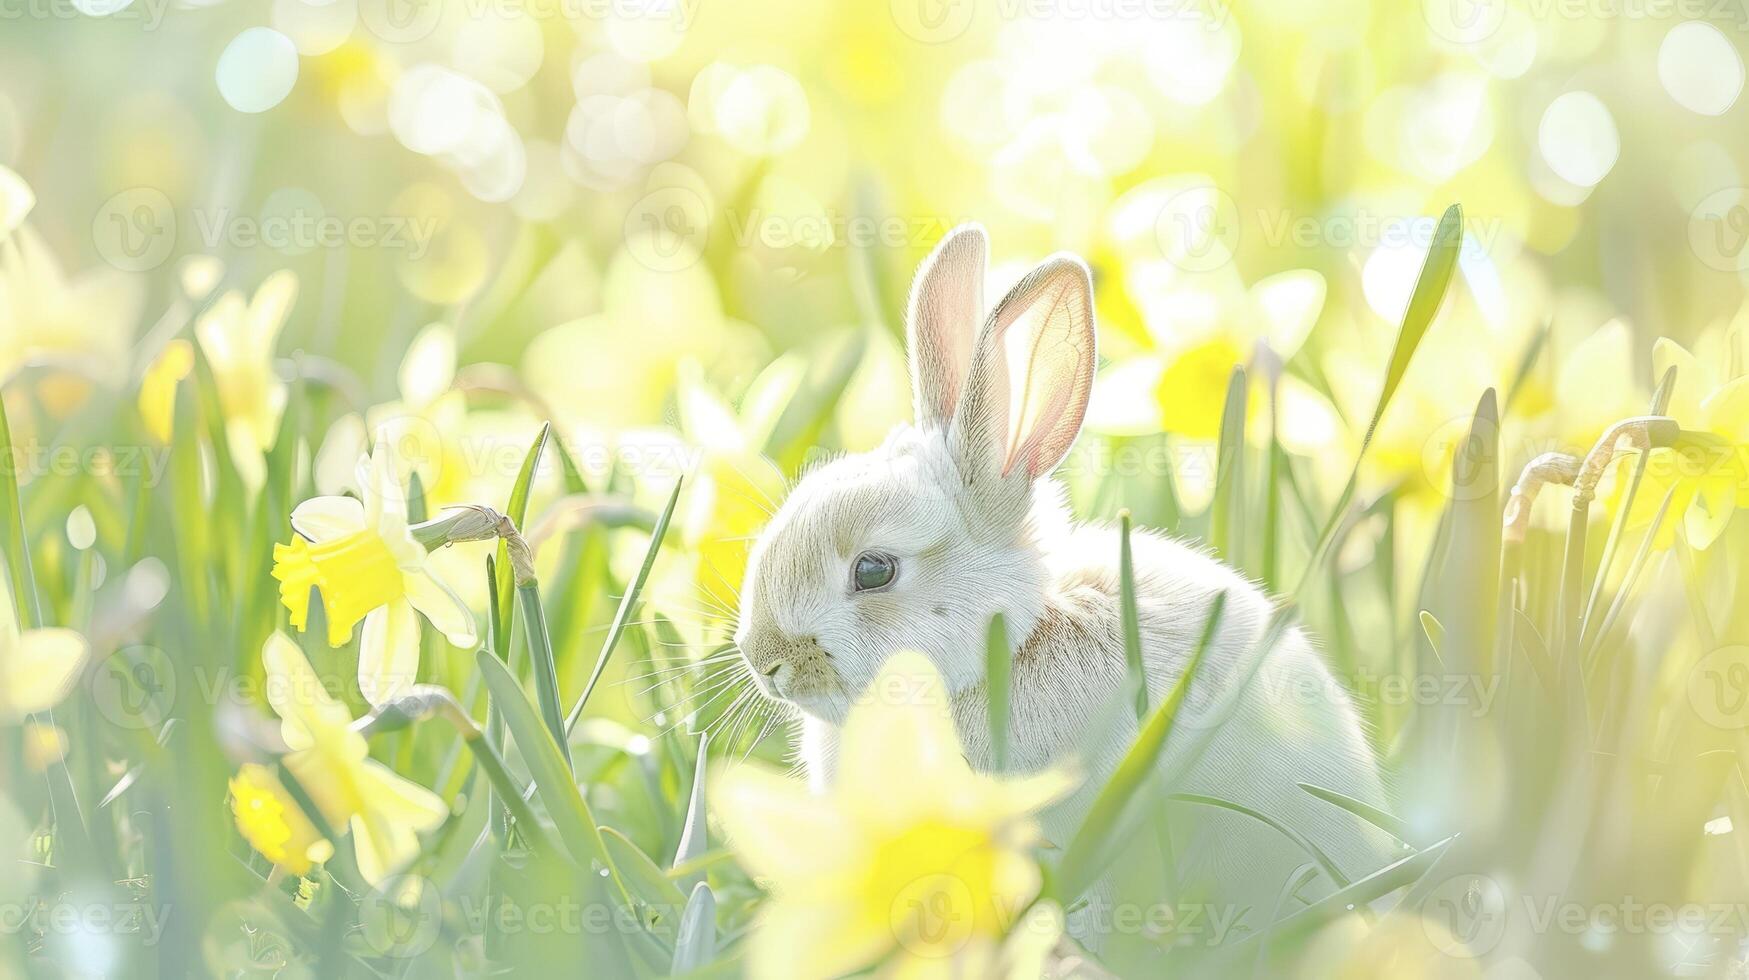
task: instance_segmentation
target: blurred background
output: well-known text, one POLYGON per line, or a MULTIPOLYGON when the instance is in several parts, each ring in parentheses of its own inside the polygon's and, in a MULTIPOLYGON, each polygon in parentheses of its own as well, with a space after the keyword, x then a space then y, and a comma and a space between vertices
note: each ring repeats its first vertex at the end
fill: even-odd
MULTIPOLYGON (((1440 213, 1461 203, 1464 235, 1456 276, 1366 452, 1331 574, 1302 593, 1305 616, 1404 778, 1405 817, 1421 845, 1467 827, 1494 889, 1551 880, 1539 847, 1566 834, 1591 853, 1593 898, 1734 896, 1743 855, 1729 824, 1746 788, 1733 760, 1667 808, 1656 778, 1671 757, 1740 747, 1743 705, 1713 712, 1694 736, 1683 677, 1742 630, 1742 528, 1721 495, 1624 522, 1643 531, 1596 569, 1611 514, 1599 503, 1589 558, 1601 626, 1579 635, 1601 682, 1565 696, 1595 699, 1591 740, 1561 741, 1534 697, 1515 717, 1417 756, 1416 704, 1366 687, 1438 652, 1422 608, 1461 632, 1464 551, 1452 544, 1466 502, 1496 499, 1539 453, 1584 453, 1613 421, 1646 413, 1664 368, 1678 366, 1677 421, 1705 429, 1702 398, 1740 375, 1749 234, 1749 138, 1739 103, 1749 10, 1741 0, 1250 0, 885 0, 854 3, 670 0, 0 0, 0 370, 35 556, 66 620, 81 615, 86 551, 128 576, 95 659, 127 640, 223 647, 216 659, 252 673, 276 607, 263 568, 227 565, 241 612, 211 632, 169 538, 201 509, 129 493, 164 476, 198 347, 215 380, 223 434, 192 467, 231 473, 252 502, 283 464, 307 493, 352 493, 370 433, 391 425, 427 496, 423 507, 506 500, 542 421, 564 453, 543 456, 525 526, 542 550, 561 690, 578 691, 647 540, 611 530, 649 527, 682 473, 688 479, 636 633, 644 656, 696 661, 725 640, 748 545, 790 479, 824 453, 870 449, 910 414, 901 319, 911 270, 949 228, 976 219, 993 238, 992 296, 1050 251, 1076 251, 1094 268, 1102 363, 1086 433, 1063 472, 1080 515, 1107 520, 1127 506, 1141 523, 1203 541, 1278 593, 1292 591, 1354 463, 1440 213), (1234 368, 1255 478, 1225 519, 1217 503, 1218 446, 1234 368), (1500 403, 1485 486, 1452 473, 1488 389, 1500 403), (1555 776, 1600 757, 1624 770, 1570 786, 1555 776), (129 532, 130 511, 163 520, 129 532)), ((615 663, 590 713, 592 742, 637 755, 681 720, 615 663)), ((639 844, 672 852, 690 747, 669 754, 649 800, 603 768, 601 810, 644 817, 639 844)), ((1516 606, 1552 640, 1567 508, 1536 509, 1516 606)), ((1625 962, 1635 970, 1739 976, 1743 915, 1687 944, 1660 933, 1625 962)), ((1592 968, 1611 946, 1582 926, 1546 948, 1507 941, 1509 970, 1592 968)), ((746 711, 721 726, 733 751, 783 759, 782 727, 746 711)), ((489 605, 478 549, 452 548, 433 559, 476 612, 489 605)), ((1369 953, 1328 953, 1356 975, 1427 962, 1389 942, 1369 953)), ((470 656, 431 639, 428 678, 473 691, 470 656)), ((443 749, 435 737, 393 749, 403 769, 431 775, 443 749)), ((1749 691, 1749 652, 1711 661, 1733 692, 1749 691)), ((1494 894, 1460 881, 1453 902, 1473 913, 1494 894)), ((1445 956, 1434 973, 1500 963, 1445 956)), ((225 764, 215 761, 204 790, 222 799, 225 764)), ((243 962, 213 939, 207 964, 243 962)), ((115 748, 91 772, 128 771, 115 748)))

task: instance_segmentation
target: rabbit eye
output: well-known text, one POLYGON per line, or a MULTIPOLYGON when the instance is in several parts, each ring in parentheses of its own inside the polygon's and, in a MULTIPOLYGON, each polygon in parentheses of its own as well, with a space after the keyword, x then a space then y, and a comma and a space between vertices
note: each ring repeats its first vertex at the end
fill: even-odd
POLYGON ((892 556, 877 552, 865 552, 857 556, 853 568, 853 589, 858 592, 876 590, 891 584, 897 573, 897 560, 892 556))

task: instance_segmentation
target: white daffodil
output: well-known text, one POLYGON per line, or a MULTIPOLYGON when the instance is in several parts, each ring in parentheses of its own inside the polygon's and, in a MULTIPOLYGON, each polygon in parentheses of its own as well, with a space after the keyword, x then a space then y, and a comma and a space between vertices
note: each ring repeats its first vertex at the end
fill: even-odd
POLYGON ((32 714, 49 710, 62 701, 71 691, 88 656, 89 648, 85 638, 73 630, 61 628, 41 628, 21 631, 10 592, 0 586, 0 725, 15 725, 32 714))

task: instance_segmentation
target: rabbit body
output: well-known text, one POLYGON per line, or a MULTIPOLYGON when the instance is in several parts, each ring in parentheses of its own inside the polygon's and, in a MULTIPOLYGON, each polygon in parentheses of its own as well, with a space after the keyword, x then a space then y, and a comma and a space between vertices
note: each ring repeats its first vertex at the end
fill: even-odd
MULTIPOLYGON (((1266 814, 1301 832, 1353 880, 1389 863, 1390 843, 1377 830, 1299 788, 1301 783, 1324 787, 1381 809, 1389 809, 1374 756, 1354 707, 1299 629, 1279 636, 1219 729, 1204 741, 1202 720, 1251 664, 1275 606, 1259 588, 1206 553, 1157 533, 1131 530, 1141 644, 1151 706, 1159 704, 1176 685, 1200 639, 1214 595, 1226 593, 1220 621, 1168 742, 1160 769, 1176 777, 1172 791, 1220 798, 1266 814)), ((1037 620, 1009 620, 1013 648, 1006 766, 1025 773, 1067 763, 1077 765, 1088 777, 1082 792, 1042 816, 1047 838, 1064 847, 1072 837, 1098 789, 1126 753, 1139 728, 1126 698, 1117 712, 1113 701, 1128 689, 1117 566, 1119 531, 1111 525, 1086 524, 1061 537, 1037 542, 1049 585, 1037 620)), ((1252 898, 1254 920, 1257 900, 1272 901, 1290 875, 1311 858, 1279 832, 1243 814, 1187 803, 1177 805, 1195 831, 1178 849, 1182 881, 1209 883, 1217 898, 1252 898)), ((995 771, 986 689, 981 681, 953 693, 954 722, 968 761, 980 771, 995 771)), ((832 776, 837 726, 804 714, 798 751, 812 782, 823 789, 832 776)))

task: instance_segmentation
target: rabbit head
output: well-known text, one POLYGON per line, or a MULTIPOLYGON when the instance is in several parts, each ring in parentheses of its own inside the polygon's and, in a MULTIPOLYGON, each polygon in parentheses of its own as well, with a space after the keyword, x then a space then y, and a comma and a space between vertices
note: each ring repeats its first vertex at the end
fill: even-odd
POLYGON ((1047 477, 1069 452, 1085 414, 1097 358, 1090 272, 1077 257, 1053 255, 1028 273, 986 314, 982 296, 988 247, 983 228, 968 224, 949 233, 922 264, 910 292, 907 334, 915 423, 895 429, 880 448, 815 467, 797 483, 755 543, 748 565, 735 639, 762 691, 829 722, 840 722, 892 651, 915 648, 932 659, 953 691, 979 682, 984 674, 985 631, 993 613, 1004 613, 1012 643, 1028 635, 1043 611, 1048 576, 1042 546, 1068 519, 1061 492, 1047 477))

